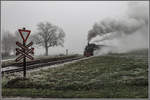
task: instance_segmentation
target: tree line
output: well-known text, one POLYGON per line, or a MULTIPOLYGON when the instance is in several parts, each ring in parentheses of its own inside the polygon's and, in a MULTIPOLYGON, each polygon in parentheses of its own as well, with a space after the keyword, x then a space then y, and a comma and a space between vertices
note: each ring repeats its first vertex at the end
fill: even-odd
MULTIPOLYGON (((37 24, 37 30, 33 36, 31 33, 30 38, 31 39, 27 41, 33 41, 35 46, 40 46, 44 47, 45 51, 45 55, 48 56, 48 51, 49 47, 59 46, 63 46, 64 43, 65 33, 61 27, 60 29, 60 27, 53 24, 49 22, 41 22, 37 24)), ((18 41, 22 43, 22 40, 19 34, 18 29, 15 33, 15 35, 14 35, 8 31, 7 30, 2 33, 2 38, 1 42, 2 44, 2 57, 6 57, 11 55, 11 53, 15 54, 15 48, 17 47, 16 45, 16 41, 18 41)), ((32 33, 32 30, 31 31, 32 33)))

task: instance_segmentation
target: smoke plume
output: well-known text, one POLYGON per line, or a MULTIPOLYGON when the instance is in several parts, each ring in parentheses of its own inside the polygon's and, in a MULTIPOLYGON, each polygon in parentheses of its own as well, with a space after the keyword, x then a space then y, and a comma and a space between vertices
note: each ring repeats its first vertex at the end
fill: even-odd
POLYGON ((88 42, 93 42, 98 44, 102 44, 109 45, 113 46, 114 48, 106 48, 103 50, 102 48, 101 53, 102 51, 109 52, 116 52, 114 53, 121 52, 125 52, 130 51, 135 49, 148 48, 148 28, 149 24, 148 21, 149 3, 147 2, 130 2, 128 5, 127 13, 127 17, 123 19, 114 19, 108 18, 94 24, 91 30, 89 30, 88 35, 88 42), (95 40, 96 37, 100 37, 99 39, 95 40))

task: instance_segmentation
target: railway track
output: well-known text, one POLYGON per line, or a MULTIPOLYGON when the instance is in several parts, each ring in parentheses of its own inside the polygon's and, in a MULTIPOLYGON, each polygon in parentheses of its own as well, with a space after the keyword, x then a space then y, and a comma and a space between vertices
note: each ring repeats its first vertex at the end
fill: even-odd
MULTIPOLYGON (((39 63, 31 65, 26 66, 26 70, 29 70, 42 67, 47 66, 58 64, 59 64, 72 61, 75 60, 81 59, 85 57, 76 57, 74 58, 70 58, 62 60, 54 61, 43 63, 39 63)), ((17 67, 19 68, 7 70, 3 71, 2 69, 1 73, 2 71, 2 75, 5 74, 10 73, 19 72, 23 71, 23 67, 17 67)))

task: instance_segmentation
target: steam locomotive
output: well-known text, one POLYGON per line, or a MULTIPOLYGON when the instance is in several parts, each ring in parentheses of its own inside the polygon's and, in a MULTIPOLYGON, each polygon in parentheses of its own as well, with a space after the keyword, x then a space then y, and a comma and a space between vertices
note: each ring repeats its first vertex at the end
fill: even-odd
POLYGON ((94 52, 95 50, 100 48, 100 46, 93 43, 89 44, 91 43, 88 43, 85 48, 84 51, 84 56, 88 57, 89 56, 93 56, 94 54, 94 52))
POLYGON ((94 51, 97 50, 99 50, 103 48, 103 47, 108 48, 115 49, 115 47, 110 45, 99 45, 92 43, 88 43, 85 48, 84 51, 84 56, 89 57, 89 56, 93 56, 94 55, 94 51))

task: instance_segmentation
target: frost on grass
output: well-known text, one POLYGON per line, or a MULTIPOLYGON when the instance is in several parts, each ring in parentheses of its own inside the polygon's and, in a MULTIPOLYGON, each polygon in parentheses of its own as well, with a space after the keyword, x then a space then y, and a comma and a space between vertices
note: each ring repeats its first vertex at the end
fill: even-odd
MULTIPOLYGON (((110 54, 112 55, 99 56, 89 59, 73 63, 65 64, 61 65, 60 67, 56 66, 49 68, 49 67, 32 71, 27 72, 27 80, 23 81, 20 79, 15 84, 10 86, 10 87, 14 87, 19 88, 17 87, 26 88, 38 88, 54 90, 94 90, 109 86, 113 87, 122 85, 127 86, 139 86, 139 85, 144 87, 147 86, 148 82, 148 76, 147 67, 148 67, 147 63, 144 63, 148 60, 146 59, 138 59, 134 57, 130 57, 126 58, 121 55, 114 55, 110 54)), ((15 77, 19 77, 23 75, 16 74, 12 74, 9 78, 11 81, 11 79, 15 79, 15 77)))

